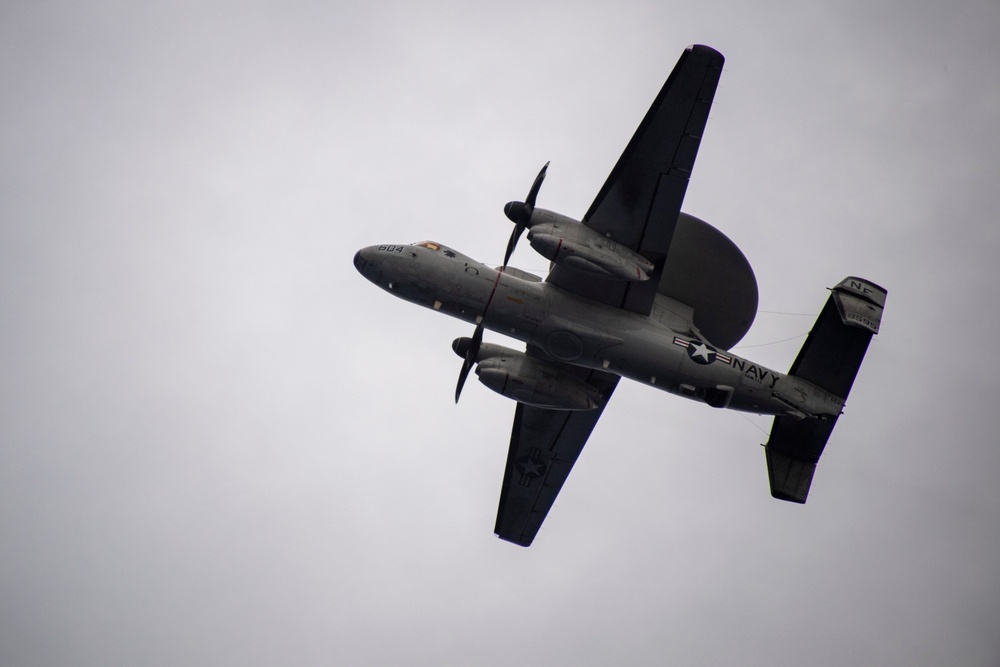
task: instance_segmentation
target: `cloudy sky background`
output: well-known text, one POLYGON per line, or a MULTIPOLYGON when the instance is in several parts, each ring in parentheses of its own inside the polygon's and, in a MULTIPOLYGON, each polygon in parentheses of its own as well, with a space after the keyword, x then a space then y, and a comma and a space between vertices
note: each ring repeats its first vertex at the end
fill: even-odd
MULTIPOLYGON (((1000 461, 996 344, 1000 190, 1000 6, 995 2, 915 3, 865 0, 841 3, 415 3, 409 2, 7 3, 0 12, 0 663, 5 665, 208 664, 798 664, 995 665, 1000 659, 1000 461), (358 247, 436 239, 498 265, 510 230, 501 205, 523 197, 540 165, 553 160, 538 203, 576 217, 584 213, 684 47, 696 41, 717 47, 728 59, 684 209, 715 224, 740 245, 757 272, 762 312, 737 352, 778 370, 787 370, 831 286, 850 273, 888 288, 887 312, 803 507, 770 499, 762 448, 770 420, 721 411, 622 382, 533 547, 520 549, 491 535, 514 405, 473 381, 456 408, 451 400, 460 362, 449 347, 469 326, 394 299, 360 278, 350 261, 358 247)), ((542 273, 547 265, 524 243, 512 263, 542 273)))

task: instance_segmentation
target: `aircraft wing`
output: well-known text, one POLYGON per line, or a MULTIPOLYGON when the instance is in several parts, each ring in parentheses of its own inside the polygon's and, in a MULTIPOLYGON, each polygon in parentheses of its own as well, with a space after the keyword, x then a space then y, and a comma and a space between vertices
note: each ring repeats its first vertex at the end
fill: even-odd
POLYGON ((723 55, 708 46, 694 45, 685 50, 600 191, 583 220, 584 224, 654 261, 655 269, 650 280, 638 282, 608 280, 555 265, 546 280, 552 284, 581 296, 643 314, 649 314, 652 308, 688 183, 724 63, 723 55))
POLYGON ((570 411, 552 410, 517 404, 499 504, 495 532, 498 537, 525 547, 531 544, 603 411, 620 378, 614 374, 564 365, 560 365, 564 371, 573 372, 601 390, 602 401, 597 409, 586 411, 570 411))

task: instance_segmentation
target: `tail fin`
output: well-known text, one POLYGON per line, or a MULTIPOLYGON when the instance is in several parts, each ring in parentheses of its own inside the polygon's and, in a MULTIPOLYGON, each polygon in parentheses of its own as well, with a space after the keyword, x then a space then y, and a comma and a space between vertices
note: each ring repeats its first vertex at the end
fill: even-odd
MULTIPOLYGON (((840 404, 847 398, 873 335, 878 333, 887 292, 881 287, 869 281, 854 277, 848 277, 831 290, 831 295, 787 375, 809 383, 841 399, 840 404)), ((799 503, 805 503, 816 466, 839 415, 801 419, 788 416, 776 416, 765 451, 772 497, 799 503)))

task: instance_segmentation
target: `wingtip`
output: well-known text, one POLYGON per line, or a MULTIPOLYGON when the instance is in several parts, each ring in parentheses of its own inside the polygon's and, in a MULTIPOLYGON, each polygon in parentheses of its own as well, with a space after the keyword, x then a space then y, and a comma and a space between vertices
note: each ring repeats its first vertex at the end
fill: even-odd
POLYGON ((702 44, 691 44, 685 50, 693 54, 717 58, 724 63, 725 58, 721 52, 710 46, 702 44))
POLYGON ((496 537, 501 540, 524 548, 530 547, 534 539, 529 539, 525 541, 523 536, 520 536, 517 538, 506 536, 499 533, 495 533, 496 537))

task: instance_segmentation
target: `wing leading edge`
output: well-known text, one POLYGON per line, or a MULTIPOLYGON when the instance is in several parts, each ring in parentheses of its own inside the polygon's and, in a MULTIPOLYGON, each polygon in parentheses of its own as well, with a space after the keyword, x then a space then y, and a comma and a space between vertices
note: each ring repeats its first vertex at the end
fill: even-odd
POLYGON ((578 373, 580 377, 599 389, 602 397, 600 407, 587 411, 566 411, 552 410, 517 404, 499 504, 495 532, 501 539, 526 547, 531 544, 595 426, 619 380, 618 376, 600 371, 593 371, 565 366, 565 371, 578 373))

